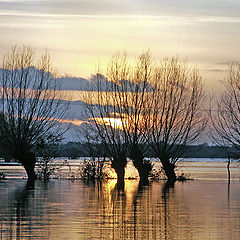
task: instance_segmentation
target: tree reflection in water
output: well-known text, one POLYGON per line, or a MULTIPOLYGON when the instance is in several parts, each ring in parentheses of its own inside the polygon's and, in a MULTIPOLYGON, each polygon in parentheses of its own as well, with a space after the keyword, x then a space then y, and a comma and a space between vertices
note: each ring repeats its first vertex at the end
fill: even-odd
MULTIPOLYGON (((175 196, 174 189, 167 189, 164 183, 154 183, 149 186, 144 186, 146 187, 139 186, 138 181, 125 180, 125 191, 118 191, 116 186, 112 188, 110 196, 111 201, 106 201, 102 198, 103 201, 99 201, 99 205, 98 209, 105 209, 105 212, 99 215, 110 216, 104 219, 104 223, 109 226, 111 226, 111 230, 105 231, 100 227, 101 234, 99 237, 102 239, 107 236, 111 239, 192 239, 190 219, 188 215, 182 217, 181 210, 178 213, 178 208, 185 208, 185 214, 187 210, 183 203, 178 202, 178 200, 175 196), (105 213, 107 208, 108 214, 105 213), (106 207, 106 202, 109 205, 106 207)), ((100 192, 104 195, 104 190, 100 192)))
MULTIPOLYGON (((43 224, 41 217, 43 215, 43 211, 41 211, 41 199, 37 194, 34 182, 27 182, 21 184, 11 192, 11 191, 6 195, 3 204, 1 204, 1 229, 2 227, 1 239, 29 239, 33 236, 38 238, 36 239, 45 239, 43 232, 42 231, 42 235, 39 227, 43 224), (38 200, 34 201, 37 196, 38 200)), ((9 188, 13 188, 15 187, 10 185, 9 188)))
MULTIPOLYGON (((16 227, 16 235, 17 239, 21 239, 22 232, 21 229, 25 227, 23 225, 25 221, 28 221, 29 229, 30 233, 33 225, 32 223, 32 219, 29 210, 29 200, 30 198, 34 198, 34 183, 32 182, 27 182, 25 186, 21 189, 17 189, 13 194, 13 203, 12 201, 13 206, 12 210, 14 210, 11 214, 11 218, 14 220, 15 217, 16 227)), ((13 232, 12 229, 11 232, 13 232)))
POLYGON ((21 181, 16 184, 15 180, 0 181, 0 205, 1 239, 69 239, 73 240, 84 239, 180 239, 223 239, 230 235, 229 239, 236 239, 240 232, 238 227, 240 209, 238 203, 239 185, 233 185, 230 193, 231 199, 229 200, 227 192, 218 192, 222 185, 215 185, 216 192, 205 183, 199 185, 195 182, 187 183, 176 183, 175 188, 166 188, 165 181, 154 182, 142 188, 137 180, 125 180, 125 190, 118 190, 115 180, 85 184, 81 181, 53 180, 45 184, 38 182, 31 186, 21 181), (219 203, 210 200, 216 197, 223 200, 219 203), (217 224, 220 220, 222 224, 217 224), (223 223, 226 227, 222 228, 223 223))

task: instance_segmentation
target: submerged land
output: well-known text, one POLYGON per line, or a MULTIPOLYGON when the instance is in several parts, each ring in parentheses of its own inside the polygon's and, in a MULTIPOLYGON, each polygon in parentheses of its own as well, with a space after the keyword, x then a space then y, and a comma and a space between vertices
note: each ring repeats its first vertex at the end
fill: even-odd
MULTIPOLYGON (((229 186, 226 179, 225 163, 207 162, 188 162, 181 166, 199 180, 184 182, 176 182, 175 187, 163 192, 165 180, 154 182, 140 189, 138 179, 132 180, 125 179, 125 189, 120 191, 116 188, 117 179, 111 179, 99 182, 89 183, 79 180, 53 179, 48 182, 36 181, 34 186, 28 187, 26 179, 21 179, 20 175, 25 173, 21 166, 14 166, 10 169, 21 174, 12 178, 0 181, 0 211, 1 239, 69 239, 73 240, 84 239, 161 239, 180 239, 214 240, 237 239, 240 235, 239 223, 240 203, 239 197, 240 189, 239 180, 234 176, 239 176, 239 168, 234 168, 233 180, 229 186)), ((130 164, 127 170, 132 171, 130 164)))

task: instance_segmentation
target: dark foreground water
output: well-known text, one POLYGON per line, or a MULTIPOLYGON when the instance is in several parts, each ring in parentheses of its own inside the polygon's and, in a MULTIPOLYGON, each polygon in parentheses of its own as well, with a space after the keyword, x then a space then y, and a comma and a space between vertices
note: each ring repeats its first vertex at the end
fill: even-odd
POLYGON ((111 180, 101 183, 89 185, 80 181, 60 180, 52 180, 45 184, 37 180, 34 187, 26 186, 26 180, 18 179, 0 180, 0 219, 1 239, 67 239, 71 240, 86 239, 176 239, 184 240, 195 239, 225 239, 240 239, 240 186, 239 181, 233 181, 229 187, 225 180, 201 180, 189 181, 184 183, 178 182, 175 187, 167 192, 163 192, 164 181, 154 182, 142 189, 138 189, 138 180, 126 180, 125 191, 119 191, 115 188, 116 180, 111 180))

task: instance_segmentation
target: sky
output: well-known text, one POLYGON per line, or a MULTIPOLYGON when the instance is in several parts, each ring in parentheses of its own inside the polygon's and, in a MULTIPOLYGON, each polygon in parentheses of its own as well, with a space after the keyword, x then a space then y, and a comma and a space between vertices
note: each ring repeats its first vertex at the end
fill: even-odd
POLYGON ((70 0, 66 1, 60 0, 0 0, 0 58, 14 45, 29 45, 40 52, 47 48, 58 71, 59 75, 65 75, 88 78, 96 72, 98 64, 104 65, 115 51, 126 51, 130 58, 135 58, 144 51, 149 49, 156 60, 166 57, 178 56, 185 59, 192 65, 198 67, 208 88, 219 89, 228 64, 239 59, 240 51, 240 0, 234 0, 164 0, 124 0, 120 1, 114 0, 70 0))

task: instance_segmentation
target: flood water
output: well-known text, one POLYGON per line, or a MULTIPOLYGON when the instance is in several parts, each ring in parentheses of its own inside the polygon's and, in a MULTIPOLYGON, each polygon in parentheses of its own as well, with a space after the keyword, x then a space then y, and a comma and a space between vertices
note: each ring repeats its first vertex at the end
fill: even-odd
POLYGON ((0 181, 0 239, 67 239, 71 240, 86 239, 165 239, 174 240, 209 239, 213 240, 228 239, 240 239, 240 182, 236 178, 229 186, 226 180, 220 176, 215 170, 220 168, 213 169, 205 167, 207 171, 204 178, 202 167, 199 171, 201 178, 198 180, 176 183, 174 188, 164 191, 164 180, 150 183, 150 185, 139 189, 138 180, 125 180, 125 189, 119 192, 116 187, 116 180, 107 180, 101 183, 89 184, 79 181, 53 179, 46 183, 37 180, 33 186, 27 186, 26 179, 12 178, 0 181), (208 178, 210 172, 216 173, 216 178, 212 177, 208 178))

